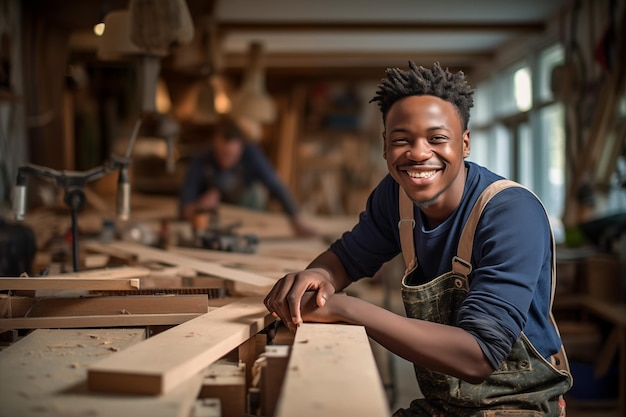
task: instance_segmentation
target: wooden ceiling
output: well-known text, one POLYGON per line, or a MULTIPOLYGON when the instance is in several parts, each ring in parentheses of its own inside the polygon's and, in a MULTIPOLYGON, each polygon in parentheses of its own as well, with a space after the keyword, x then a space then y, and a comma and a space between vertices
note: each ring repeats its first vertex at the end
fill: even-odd
MULTIPOLYGON (((360 77, 381 74, 381 69, 390 66, 406 66, 408 59, 427 66, 438 60, 442 65, 470 72, 476 67, 490 61, 496 52, 515 39, 542 34, 548 21, 555 18, 566 6, 567 0, 478 0, 470 3, 464 0, 388 0, 384 2, 376 0, 262 0, 186 0, 197 27, 203 24, 207 17, 213 16, 216 20, 224 66, 238 72, 246 63, 246 47, 252 41, 261 41, 265 48, 265 62, 268 72, 275 75, 303 75, 324 77, 330 74, 360 77)), ((70 31, 89 34, 92 28, 108 11, 127 8, 129 0, 23 0, 24 12, 42 16, 48 23, 70 31)))

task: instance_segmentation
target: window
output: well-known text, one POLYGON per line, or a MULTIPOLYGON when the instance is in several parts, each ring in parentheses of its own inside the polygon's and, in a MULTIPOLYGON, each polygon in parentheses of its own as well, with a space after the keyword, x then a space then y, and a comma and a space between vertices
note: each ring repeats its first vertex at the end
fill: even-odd
POLYGON ((538 100, 542 102, 547 102, 553 100, 552 87, 551 89, 552 79, 552 70, 558 65, 562 64, 564 61, 564 52, 563 48, 559 43, 543 50, 539 53, 538 64, 538 73, 539 77, 538 84, 538 100))
POLYGON ((477 84, 475 95, 475 107, 472 114, 471 160, 488 168, 500 175, 514 180, 528 187, 538 194, 551 217, 560 217, 564 208, 565 188, 565 147, 564 110, 562 104, 554 102, 551 87, 551 76, 553 68, 563 62, 564 56, 563 46, 555 44, 513 65, 491 78, 477 84))

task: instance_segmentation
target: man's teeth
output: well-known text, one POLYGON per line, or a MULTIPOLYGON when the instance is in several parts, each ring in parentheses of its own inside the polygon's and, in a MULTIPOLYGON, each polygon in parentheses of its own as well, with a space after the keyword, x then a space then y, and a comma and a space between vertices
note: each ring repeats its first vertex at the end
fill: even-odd
POLYGON ((436 170, 432 170, 430 171, 421 171, 417 172, 411 171, 407 171, 407 174, 412 178, 428 178, 432 176, 436 173, 436 170))

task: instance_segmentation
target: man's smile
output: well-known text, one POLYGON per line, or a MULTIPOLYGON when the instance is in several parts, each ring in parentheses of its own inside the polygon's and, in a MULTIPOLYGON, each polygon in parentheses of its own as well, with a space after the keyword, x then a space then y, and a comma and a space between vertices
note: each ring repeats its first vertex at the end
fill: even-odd
POLYGON ((422 179, 429 178, 433 176, 437 173, 437 170, 433 169, 434 170, 422 171, 412 170, 408 170, 404 171, 408 174, 409 177, 414 178, 418 178, 422 179))

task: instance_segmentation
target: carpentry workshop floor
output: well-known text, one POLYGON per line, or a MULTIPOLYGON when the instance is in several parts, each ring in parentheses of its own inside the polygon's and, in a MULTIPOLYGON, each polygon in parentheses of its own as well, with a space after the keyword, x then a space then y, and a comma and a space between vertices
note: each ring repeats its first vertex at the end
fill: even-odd
MULTIPOLYGON (((391 404, 390 409, 394 411, 402 407, 407 407, 411 401, 421 395, 411 363, 395 355, 391 354, 379 345, 372 341, 372 348, 381 373, 381 377, 387 389, 391 404)), ((383 281, 362 280, 351 286, 349 293, 390 309, 399 314, 404 314, 404 310, 399 289, 393 285, 387 285, 387 290, 383 281)), ((617 408, 617 401, 582 402, 568 399, 567 417, 620 417, 617 408)), ((398 276, 398 267, 391 264, 385 274, 389 279, 398 276)))

